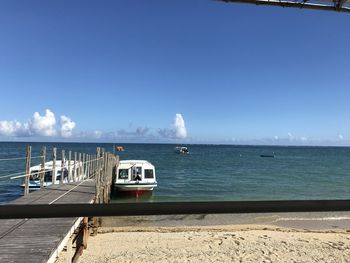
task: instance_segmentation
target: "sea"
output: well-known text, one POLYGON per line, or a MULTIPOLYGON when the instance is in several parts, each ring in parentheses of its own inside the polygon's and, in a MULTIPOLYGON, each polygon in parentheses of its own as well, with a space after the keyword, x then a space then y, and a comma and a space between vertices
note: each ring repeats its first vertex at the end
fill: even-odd
MULTIPOLYGON (((151 196, 147 196, 141 200, 146 202, 169 201, 229 201, 252 200, 304 200, 327 199, 350 199, 350 147, 308 147, 286 146, 250 146, 228 145, 180 145, 188 147, 190 153, 186 155, 174 153, 175 144, 123 144, 101 143, 48 143, 0 142, 0 203, 6 203, 22 196, 23 190, 20 186, 23 182, 23 178, 15 179, 9 179, 11 174, 23 174, 25 169, 25 157, 27 144, 32 146, 32 165, 40 164, 41 146, 46 144, 47 150, 47 158, 51 158, 53 147, 57 147, 59 154, 61 150, 91 154, 96 154, 96 147, 103 147, 107 151, 113 152, 114 145, 123 145, 126 151, 117 153, 121 160, 136 159, 147 160, 155 165, 158 185, 151 196), (268 158, 260 156, 275 154, 275 158, 268 158)), ((120 196, 114 192, 113 202, 134 201, 120 196)))

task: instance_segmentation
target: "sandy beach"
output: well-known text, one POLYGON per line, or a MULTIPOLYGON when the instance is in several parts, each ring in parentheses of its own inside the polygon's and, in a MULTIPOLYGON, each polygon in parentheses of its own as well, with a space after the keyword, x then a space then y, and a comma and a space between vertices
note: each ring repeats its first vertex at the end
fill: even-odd
POLYGON ((154 229, 147 229, 141 232, 135 232, 131 229, 126 229, 122 232, 102 233, 90 239, 88 247, 78 261, 91 263, 96 262, 350 262, 350 234, 346 233, 322 232, 310 232, 290 230, 260 226, 232 226, 218 229, 212 228, 195 228, 180 229, 176 228, 154 229))
MULTIPOLYGON (((178 220, 180 216, 169 218, 158 217, 158 224, 149 218, 141 217, 132 217, 116 218, 117 222, 128 220, 129 224, 116 227, 107 224, 116 225, 112 218, 106 218, 105 227, 99 228, 99 235, 89 238, 88 247, 78 261, 91 263, 104 262, 328 262, 350 262, 350 236, 349 219, 318 218, 277 220, 274 224, 212 224, 218 220, 217 215, 214 219, 203 220, 203 216, 194 216, 186 219, 178 220), (195 222, 203 224, 195 226, 195 222)), ((225 222, 226 217, 222 215, 221 222, 225 222)), ((56 263, 64 262, 64 255, 61 260, 56 263)), ((271 218, 265 214, 265 218, 271 218)))

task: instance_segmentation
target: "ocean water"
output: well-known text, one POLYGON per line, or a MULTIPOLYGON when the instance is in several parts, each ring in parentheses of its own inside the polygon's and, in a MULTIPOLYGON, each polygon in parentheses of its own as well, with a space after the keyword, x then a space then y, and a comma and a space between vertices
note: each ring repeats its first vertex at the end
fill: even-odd
MULTIPOLYGON (((187 145, 191 154, 185 155, 174 154, 174 144, 122 144, 125 148, 124 152, 118 152, 121 160, 132 159, 146 159, 155 165, 158 184, 151 197, 147 197, 146 201, 193 201, 258 200, 345 199, 350 199, 350 148, 344 147, 284 147, 260 146, 208 145, 187 145), (261 158, 260 154, 271 154, 273 151, 277 157, 274 158, 261 158)), ((23 179, 11 180, 3 176, 14 173, 20 173, 24 171, 25 163, 24 159, 8 161, 2 159, 18 157, 25 157, 26 143, 8 143, 2 142, 0 146, 0 204, 21 197, 23 191, 19 186, 23 179)), ((85 153, 94 154, 97 147, 103 147, 109 151, 113 150, 113 144, 75 143, 44 143, 47 147, 47 157, 52 156, 52 147, 58 147, 58 153, 62 149, 85 153)), ((40 156, 41 143, 30 143, 33 149, 32 156, 40 156)), ((115 195, 112 200, 116 202, 125 200, 115 195)), ((38 164, 41 158, 33 158, 32 165, 38 164)))

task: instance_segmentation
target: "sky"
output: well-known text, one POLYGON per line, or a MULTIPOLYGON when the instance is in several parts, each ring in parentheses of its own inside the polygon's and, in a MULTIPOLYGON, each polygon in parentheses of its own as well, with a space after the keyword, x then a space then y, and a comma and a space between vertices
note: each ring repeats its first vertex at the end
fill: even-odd
POLYGON ((74 141, 141 142, 309 145, 350 145, 350 87, 349 83, 350 49, 349 14, 325 11, 223 3, 216 1, 160 1, 90 1, 70 1, 2 0, 0 4, 0 140, 21 141, 74 141))

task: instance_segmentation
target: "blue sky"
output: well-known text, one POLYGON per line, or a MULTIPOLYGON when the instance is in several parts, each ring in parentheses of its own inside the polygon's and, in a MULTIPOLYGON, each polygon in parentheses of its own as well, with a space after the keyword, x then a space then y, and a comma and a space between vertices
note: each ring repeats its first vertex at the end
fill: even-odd
POLYGON ((350 51, 348 47, 350 36, 347 26, 350 20, 350 15, 342 13, 237 4, 227 4, 215 1, 5 1, 0 1, 0 85, 1 93, 0 116, 0 137, 4 140, 67 140, 88 141, 101 140, 127 142, 250 143, 275 144, 322 144, 350 145, 350 100, 349 77, 350 51), (66 133, 62 132, 62 115, 66 116, 66 133), (54 123, 46 114, 46 108, 54 115, 54 123))

